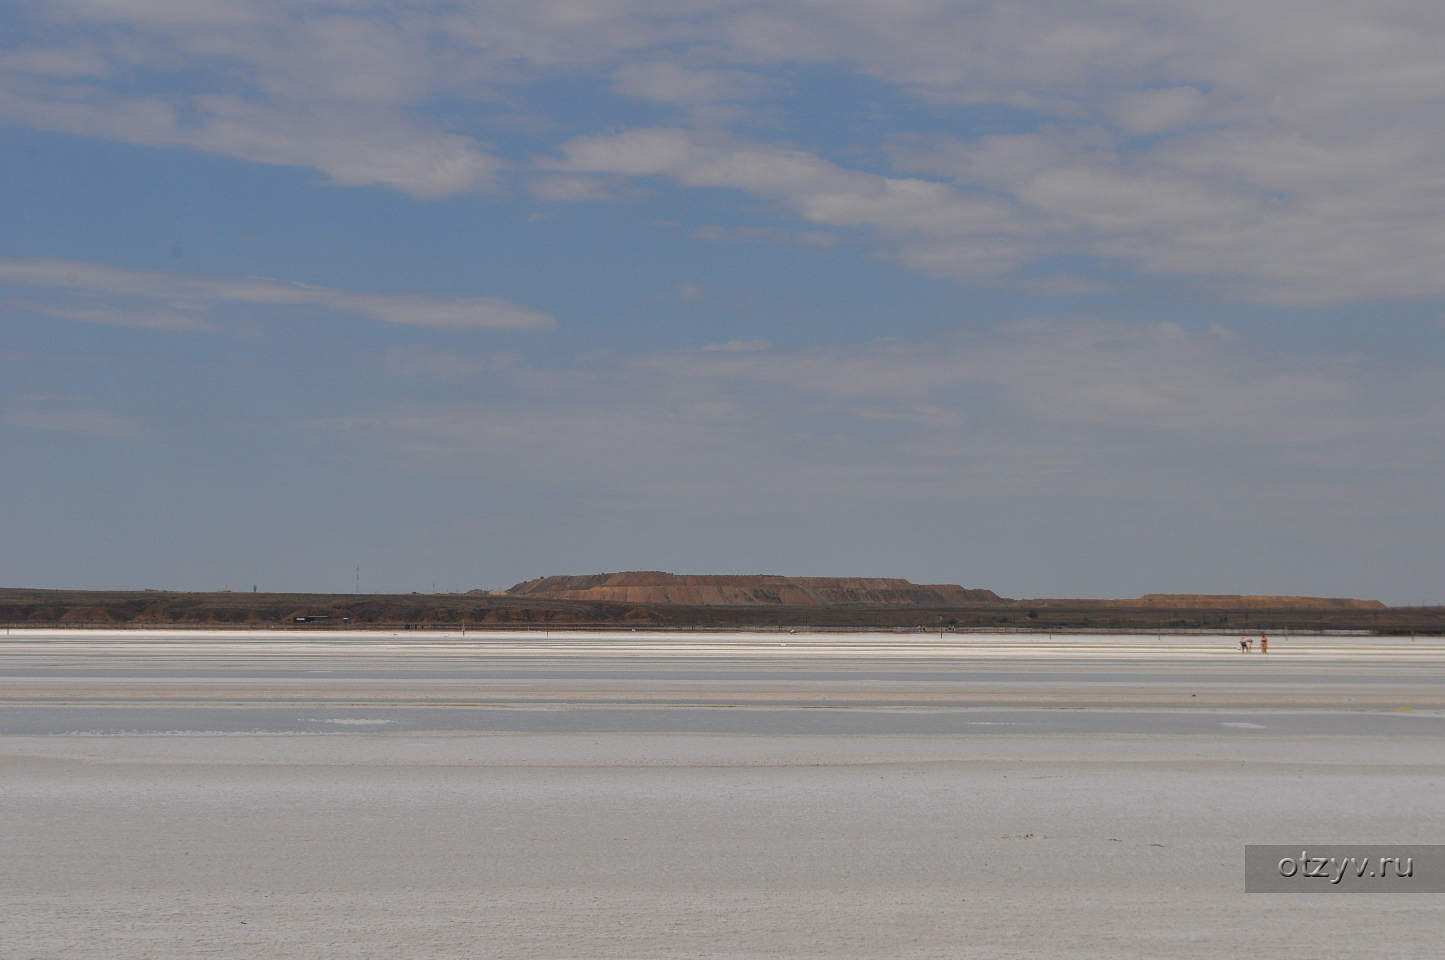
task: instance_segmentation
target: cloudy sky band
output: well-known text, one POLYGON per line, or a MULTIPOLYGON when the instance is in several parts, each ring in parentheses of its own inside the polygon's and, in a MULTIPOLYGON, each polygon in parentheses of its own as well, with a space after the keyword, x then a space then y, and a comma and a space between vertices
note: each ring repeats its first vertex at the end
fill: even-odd
POLYGON ((1445 164, 1438 108, 1445 91, 1445 10, 1424 0, 971 2, 764 0, 452 2, 421 6, 347 0, 22 0, 0 13, 0 198, 11 219, 0 235, 0 431, 15 460, 6 541, 31 544, 30 558, 0 566, 0 581, 115 586, 132 570, 149 582, 205 587, 272 576, 280 588, 342 588, 361 554, 382 586, 502 586, 529 576, 619 566, 907 576, 978 583, 1007 593, 1120 595, 1176 590, 1361 594, 1396 602, 1440 601, 1445 415, 1445 164), (184 549, 121 556, 149 528, 184 549), (309 546, 278 561, 278 545, 299 533, 309 546))

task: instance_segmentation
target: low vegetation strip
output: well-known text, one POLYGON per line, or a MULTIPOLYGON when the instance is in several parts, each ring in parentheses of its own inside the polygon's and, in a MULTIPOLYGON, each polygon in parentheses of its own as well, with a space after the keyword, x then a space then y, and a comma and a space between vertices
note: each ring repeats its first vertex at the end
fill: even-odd
POLYGON ((213 626, 223 627, 511 629, 548 628, 788 629, 954 631, 1212 631, 1222 633, 1360 631, 1383 634, 1445 634, 1445 607, 1388 607, 1374 602, 1300 598, 1236 598, 1173 596, 1167 605, 1156 597, 1121 600, 1019 600, 999 598, 946 602, 865 599, 797 604, 767 600, 732 603, 696 603, 555 597, 533 590, 455 594, 331 594, 145 591, 95 591, 0 588, 0 625, 80 627, 213 626))

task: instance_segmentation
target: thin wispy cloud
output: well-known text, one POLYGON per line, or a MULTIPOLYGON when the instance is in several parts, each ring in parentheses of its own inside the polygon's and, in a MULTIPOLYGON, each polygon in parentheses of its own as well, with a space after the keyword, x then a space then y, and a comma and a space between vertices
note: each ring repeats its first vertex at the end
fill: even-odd
POLYGON ((168 310, 161 308, 124 310, 101 307, 69 306, 32 301, 16 300, 7 304, 11 309, 83 323, 99 324, 150 330, 185 333, 214 331, 216 327, 201 317, 178 310, 168 310))
POLYGON ((31 430, 113 439, 139 438, 143 432, 141 425, 135 420, 110 411, 93 409, 13 409, 0 411, 0 424, 31 430))
MULTIPOLYGON (((556 321, 547 314, 495 298, 448 298, 401 294, 357 293, 300 283, 287 283, 261 278, 224 280, 153 271, 139 271, 73 261, 0 259, 0 284, 20 287, 78 291, 101 296, 113 295, 167 303, 185 304, 188 311, 202 313, 210 306, 224 302, 274 306, 314 306, 394 324, 448 328, 532 329, 552 327, 556 321)), ((47 306, 41 312, 84 322, 118 323, 128 315, 114 310, 47 306)), ((126 325, 176 329, 207 329, 207 324, 195 317, 186 317, 186 323, 137 320, 126 325)))
POLYGON ((518 358, 511 354, 470 355, 462 353, 417 347, 399 347, 388 350, 382 364, 387 373, 396 376, 446 379, 491 376, 509 373, 518 366, 518 358))
POLYGON ((740 71, 711 69, 695 70, 667 62, 623 65, 615 74, 613 89, 618 93, 647 100, 683 104, 752 99, 762 94, 768 85, 762 77, 740 71))
MULTIPOLYGON (((1162 444, 1184 459, 1230 452, 1247 459, 1284 450, 1307 456, 1319 467, 1349 472, 1357 465, 1361 445, 1389 449, 1406 432, 1445 431, 1445 411, 1422 378, 1400 392, 1375 385, 1370 367, 1343 359, 1325 365, 1269 354, 1226 330, 1188 331, 1167 321, 1148 325, 1034 319, 982 332, 956 331, 921 340, 889 340, 851 348, 780 349, 766 341, 728 341, 681 353, 656 353, 633 358, 607 375, 555 372, 557 380, 533 384, 486 408, 370 414, 328 422, 347 429, 384 429, 429 436, 486 437, 479 448, 493 453, 504 436, 523 446, 558 437, 564 421, 610 422, 596 437, 621 463, 636 461, 635 480, 653 468, 676 438, 692 431, 717 443, 710 431, 724 421, 739 429, 734 438, 743 445, 788 435, 816 440, 852 436, 860 444, 877 442, 868 429, 856 430, 858 421, 912 421, 945 431, 907 440, 967 461, 975 439, 1009 435, 1015 455, 1040 456, 1064 434, 1073 446, 1097 449, 1096 467, 1104 468, 1121 444, 1145 449, 1162 444), (565 378, 575 387, 563 395, 553 385, 565 378), (661 419, 639 426, 654 405, 661 419), (747 433, 747 425, 768 425, 765 433, 747 433)), ((578 445, 557 448, 561 459, 596 447, 577 436, 578 445)), ((1414 465, 1440 457, 1445 444, 1418 450, 1414 465)), ((733 451, 741 470, 753 469, 758 462, 741 446, 733 451)), ((525 363, 509 357, 507 371, 526 382, 525 363)), ((1139 469, 1133 458, 1117 465, 1122 472, 1139 469)))
POLYGON ((754 340, 732 340, 706 345, 700 348, 702 352, 743 353, 757 352, 769 349, 772 345, 771 341, 762 339, 754 340))

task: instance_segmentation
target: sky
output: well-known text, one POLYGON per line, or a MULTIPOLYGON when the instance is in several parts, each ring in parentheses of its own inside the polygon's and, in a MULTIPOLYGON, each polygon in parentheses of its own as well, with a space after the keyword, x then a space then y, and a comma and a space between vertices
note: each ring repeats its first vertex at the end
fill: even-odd
POLYGON ((535 576, 620 570, 896 577, 988 588, 1008 597, 1127 597, 1162 592, 1355 596, 1399 604, 1445 603, 1445 8, 1433 0, 1016 0, 1010 3, 931 0, 454 0, 0 0, 0 586, 400 592, 504 587, 535 576))

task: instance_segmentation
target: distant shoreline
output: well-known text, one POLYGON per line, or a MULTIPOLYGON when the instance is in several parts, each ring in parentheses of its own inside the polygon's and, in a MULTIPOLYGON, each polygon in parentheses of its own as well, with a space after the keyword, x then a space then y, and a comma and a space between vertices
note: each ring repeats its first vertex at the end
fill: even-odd
MULTIPOLYGON (((988 637, 1013 636, 1104 637, 1227 638, 1251 636, 1250 631, 1209 628, 1169 628, 1164 630, 1102 627, 1084 627, 1052 630, 1026 627, 949 627, 942 631, 903 627, 833 626, 618 626, 518 624, 441 625, 431 624, 339 624, 325 625, 185 623, 68 623, 64 624, 0 623, 5 636, 26 636, 83 633, 271 634, 290 637, 362 634, 379 634, 456 637, 460 634, 562 634, 624 636, 631 633, 655 635, 730 635, 769 634, 800 638, 851 635, 885 635, 901 637, 988 637)), ((1407 631, 1402 633, 1357 629, 1298 630, 1283 628, 1252 632, 1275 634, 1283 638, 1296 637, 1344 638, 1348 637, 1405 638, 1412 636, 1445 636, 1445 632, 1407 631)))
POLYGON ((5 588, 0 589, 0 627, 70 629, 121 628, 363 630, 570 630, 765 631, 1014 633, 1247 634, 1265 632, 1308 634, 1445 635, 1445 606, 1385 607, 1227 606, 1210 597, 1207 604, 1162 606, 1141 601, 1061 600, 1001 600, 942 606, 904 604, 744 605, 699 605, 558 599, 491 593, 463 594, 321 594, 241 592, 105 591, 5 588))

